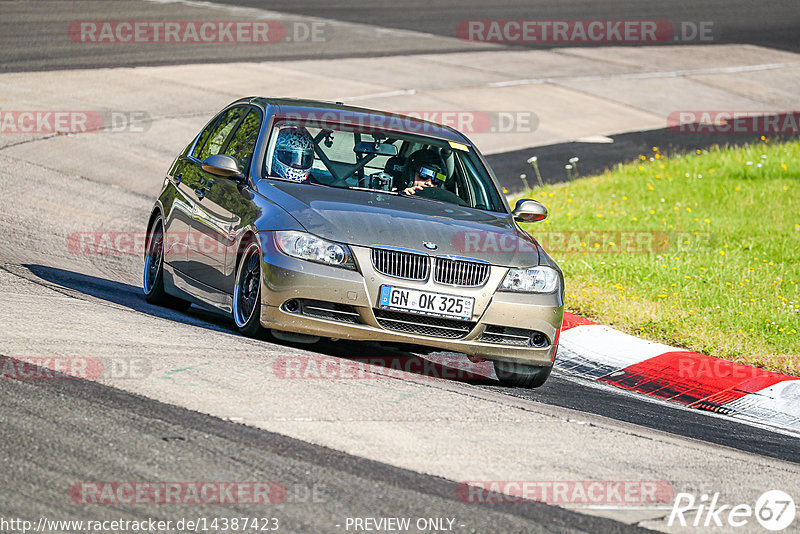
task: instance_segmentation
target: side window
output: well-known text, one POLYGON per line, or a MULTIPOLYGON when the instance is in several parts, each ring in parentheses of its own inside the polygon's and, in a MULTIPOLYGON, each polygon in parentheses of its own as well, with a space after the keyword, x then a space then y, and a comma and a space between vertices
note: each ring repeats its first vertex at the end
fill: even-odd
POLYGON ((211 121, 201 133, 197 142, 194 147, 193 151, 191 155, 196 158, 199 158, 199 154, 206 142, 210 134, 215 128, 218 123, 219 123, 220 117, 216 117, 215 120, 211 121))
POLYGON ((195 150, 195 157, 201 160, 205 160, 208 156, 219 154, 224 146, 227 139, 243 115, 249 109, 245 107, 236 107, 224 112, 210 133, 199 151, 195 150))
POLYGON ((355 141, 354 134, 347 132, 333 132, 333 145, 329 148, 323 143, 320 147, 332 161, 353 164, 357 163, 356 155, 353 149, 355 145, 355 141))
POLYGON ((254 109, 251 109, 244 119, 225 149, 224 154, 234 157, 238 162, 240 169, 247 169, 250 162, 261 124, 261 113, 254 109))

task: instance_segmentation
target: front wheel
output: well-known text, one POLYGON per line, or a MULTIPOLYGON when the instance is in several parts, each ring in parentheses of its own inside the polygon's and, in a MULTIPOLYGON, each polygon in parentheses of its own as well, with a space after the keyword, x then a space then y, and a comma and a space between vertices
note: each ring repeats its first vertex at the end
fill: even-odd
POLYGON ((255 242, 251 242, 245 248, 238 266, 235 281, 233 300, 233 318, 240 332, 249 337, 262 337, 264 330, 260 323, 261 307, 260 297, 261 281, 261 258, 258 246, 255 242))
POLYGON ((502 361, 494 361, 493 363, 498 380, 504 385, 509 386, 525 388, 537 388, 543 385, 551 373, 552 366, 542 367, 502 361))
POLYGON ((146 299, 149 303, 164 306, 183 311, 189 308, 190 302, 170 295, 165 292, 163 276, 164 244, 164 230, 162 220, 159 216, 154 222, 147 236, 145 262, 143 276, 143 291, 146 299))

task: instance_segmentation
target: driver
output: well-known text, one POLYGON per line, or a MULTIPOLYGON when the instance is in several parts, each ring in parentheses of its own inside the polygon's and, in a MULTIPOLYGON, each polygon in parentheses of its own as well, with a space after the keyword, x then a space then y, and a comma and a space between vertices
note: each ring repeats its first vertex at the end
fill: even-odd
POLYGON ((274 174, 290 181, 301 182, 305 181, 308 177, 314 162, 314 144, 313 139, 309 132, 302 126, 284 126, 279 129, 272 164, 272 170, 274 174))
POLYGON ((412 164, 411 173, 413 177, 413 182, 410 186, 403 189, 403 193, 412 195, 421 190, 428 187, 436 187, 444 183, 446 176, 442 168, 439 157, 432 150, 422 150, 412 156, 414 160, 412 164))

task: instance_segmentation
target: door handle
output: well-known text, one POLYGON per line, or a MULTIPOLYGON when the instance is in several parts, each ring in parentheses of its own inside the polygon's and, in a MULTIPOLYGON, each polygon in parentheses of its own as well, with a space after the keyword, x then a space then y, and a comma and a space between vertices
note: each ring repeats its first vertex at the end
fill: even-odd
POLYGON ((202 200, 205 196, 206 195, 206 191, 202 188, 198 188, 200 189, 195 189, 195 193, 198 199, 198 200, 202 200))

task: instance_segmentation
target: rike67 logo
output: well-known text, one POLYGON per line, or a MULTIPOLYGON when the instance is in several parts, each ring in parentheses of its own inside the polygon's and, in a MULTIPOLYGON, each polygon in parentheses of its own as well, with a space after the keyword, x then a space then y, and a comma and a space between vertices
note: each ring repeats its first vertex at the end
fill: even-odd
POLYGON ((753 526, 753 518, 762 527, 770 531, 782 531, 791 525, 794 521, 796 513, 796 506, 791 496, 780 490, 771 490, 763 493, 756 501, 754 506, 747 504, 723 504, 719 502, 719 492, 712 495, 702 494, 698 500, 692 493, 678 493, 675 497, 675 501, 667 523, 669 527, 675 526, 686 527, 735 527, 753 526))

